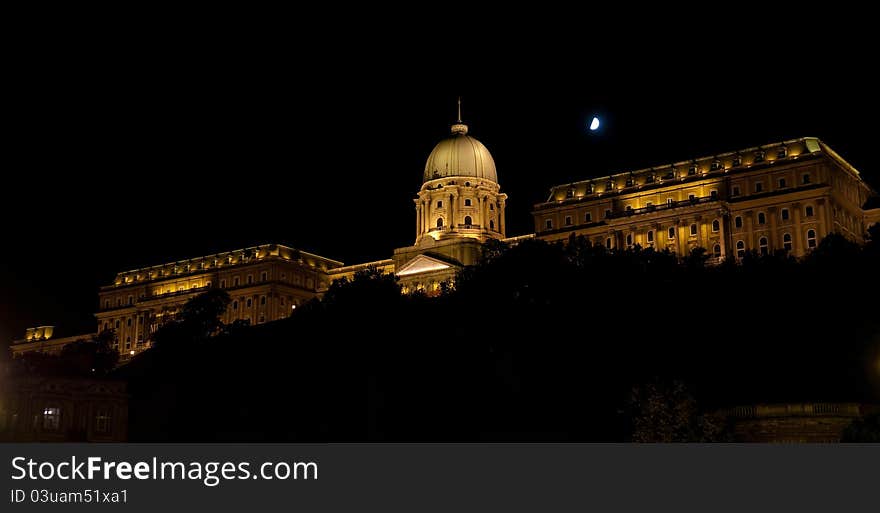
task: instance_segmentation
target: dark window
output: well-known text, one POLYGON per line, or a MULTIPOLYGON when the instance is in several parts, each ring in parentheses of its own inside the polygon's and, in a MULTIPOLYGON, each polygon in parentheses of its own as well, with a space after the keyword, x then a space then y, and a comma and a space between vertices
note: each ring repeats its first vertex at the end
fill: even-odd
POLYGON ((611 249, 612 247, 612 237, 611 239, 610 237, 606 239, 606 247, 607 249, 611 249))
POLYGON ((261 278, 260 278, 263 282, 267 281, 268 276, 266 271, 262 271, 264 272, 261 272, 261 278))
POLYGON ((761 193, 763 190, 763 183, 761 182, 756 182, 755 185, 755 192, 757 193, 761 193))
POLYGON ((591 212, 587 212, 586 214, 585 212, 585 222, 589 222, 588 223, 592 221, 592 217, 591 212))
POLYGON ((713 255, 716 259, 721 257, 721 248, 719 244, 715 244, 713 247, 713 255))
POLYGON ((814 216, 814 210, 812 206, 807 206, 805 209, 805 215, 806 217, 810 217, 814 216))
POLYGON ((688 174, 689 176, 696 175, 697 173, 698 167, 696 163, 692 163, 689 167, 688 170, 688 174))
POLYGON ((713 200, 717 199, 718 195, 718 194, 717 190, 711 190, 710 192, 710 196, 713 200))
POLYGON ((691 224, 690 227, 690 235, 692 236, 696 236, 698 232, 698 228, 697 224, 691 224))
POLYGON ((246 283, 249 285, 253 283, 253 276, 251 275, 247 275, 246 278, 246 283))
POLYGON ((436 224, 437 228, 442 228, 443 226, 443 218, 437 218, 436 224))
POLYGON ((494 220, 490 220, 490 229, 493 230, 494 230, 495 226, 494 225, 494 220))
POLYGON ((653 243, 654 241, 654 234, 653 230, 647 232, 647 236, 646 236, 648 244, 649 243, 653 243))
POLYGON ((226 280, 224 279, 223 278, 220 282, 220 288, 226 288, 226 280))
POLYGON ((134 296, 130 295, 128 297, 128 305, 132 305, 134 301, 133 297, 134 296))
POLYGON ((95 429, 96 433, 101 434, 109 434, 111 430, 112 415, 110 409, 99 409, 96 415, 95 424, 95 429))
POLYGON ((778 184, 779 182, 779 188, 786 188, 787 184, 787 183, 785 178, 780 178, 778 184))
POLYGON ((756 163, 763 162, 765 158, 765 152, 762 150, 756 150, 754 153, 754 162, 756 163))
POLYGON ((443 207, 443 203, 441 199, 440 201, 437 201, 437 208, 441 208, 443 207))
POLYGON ((811 229, 807 231, 807 237, 808 247, 812 249, 816 247, 817 245, 816 234, 815 230, 811 229))
POLYGON ((696 201, 696 196, 693 194, 689 194, 688 197, 689 200, 693 202, 695 199, 696 201))
POLYGON ((252 298, 247 298, 246 302, 246 306, 247 308, 251 308, 252 306, 252 298))
POLYGON ((128 318, 127 321, 127 327, 131 327, 132 323, 132 319, 130 318, 128 318))
POLYGON ((763 257, 764 256, 768 255, 768 239, 765 237, 761 237, 759 240, 759 245, 760 253, 763 257))
POLYGON ((471 199, 465 199, 464 201, 464 205, 467 206, 471 206, 471 199))
POLYGON ((608 209, 606 209, 605 212, 605 216, 606 218, 610 218, 612 215, 612 210, 608 209))
POLYGON ((632 234, 627 234, 626 238, 626 242, 627 246, 632 246, 633 244, 633 238, 632 234))
POLYGON ((742 259, 745 255, 745 245, 743 241, 737 241, 736 245, 737 257, 742 259))
POLYGON ((490 211, 494 211, 494 204, 490 203, 489 205, 489 209, 490 211))
POLYGON ((784 222, 785 221, 789 220, 790 217, 789 210, 785 208, 784 207, 781 211, 781 218, 784 222))
POLYGON ((734 186, 732 189, 731 195, 735 197, 735 196, 739 196, 741 194, 739 186, 734 186))
POLYGON ((761 212, 759 212, 757 216, 758 224, 762 225, 766 224, 766 217, 765 213, 761 212))
POLYGON ((143 325, 144 323, 144 317, 142 316, 141 315, 138 319, 138 323, 139 325, 143 325))
POLYGON ((232 303, 232 308, 234 311, 238 310, 238 307, 239 305, 237 300, 234 300, 232 303))
POLYGON ((472 224, 472 218, 469 216, 465 216, 464 220, 464 224, 467 226, 473 225, 472 224))
POLYGON ((785 233, 783 237, 783 245, 785 250, 787 251, 791 251, 792 249, 792 238, 790 234, 789 233, 785 233))
POLYGON ((785 158, 787 155, 787 147, 783 146, 781 146, 777 151, 777 158, 785 158))
POLYGON ((667 198, 667 206, 674 206, 675 202, 676 201, 672 198, 667 198))
POLYGON ((675 227, 670 227, 668 230, 668 239, 675 239, 675 231, 676 233, 675 227))
POLYGON ((120 320, 117 319, 115 322, 115 329, 119 329, 120 325, 120 320))
POLYGON ((572 217, 570 216, 565 216, 565 225, 567 226, 571 226, 572 224, 572 217))
POLYGON ((552 221, 551 219, 546 219, 545 222, 545 228, 549 230, 550 228, 551 230, 553 226, 552 221))
POLYGON ((802 177, 802 184, 807 184, 811 183, 811 175, 809 174, 803 174, 802 177))
POLYGON ((717 220, 713 220, 712 225, 712 232, 719 232, 720 230, 720 224, 719 220, 715 219, 717 220))
POLYGON ((266 296, 264 295, 263 294, 260 298, 260 304, 262 305, 266 305, 266 296))
POLYGON ((739 153, 733 157, 732 162, 732 167, 737 167, 741 165, 742 163, 742 157, 739 153))

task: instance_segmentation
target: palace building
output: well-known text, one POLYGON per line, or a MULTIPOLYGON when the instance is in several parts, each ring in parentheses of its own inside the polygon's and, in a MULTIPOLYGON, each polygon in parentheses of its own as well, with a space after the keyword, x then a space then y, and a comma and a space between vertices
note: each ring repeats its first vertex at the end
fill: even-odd
MULTIPOLYGON (((117 348, 125 359, 150 346, 152 335, 164 321, 173 317, 187 300, 211 288, 226 289, 232 298, 222 322, 246 321, 254 325, 282 319, 306 301, 321 295, 333 281, 351 277, 358 271, 372 267, 397 276, 404 292, 438 293, 443 282, 454 283, 457 271, 478 261, 482 243, 492 239, 515 243, 527 237, 560 242, 577 235, 613 250, 638 246, 671 251, 682 256, 701 246, 716 263, 727 258, 741 258, 751 250, 764 254, 782 250, 800 258, 833 231, 862 243, 867 227, 880 221, 880 208, 864 208, 873 192, 850 164, 817 138, 803 138, 639 170, 586 179, 553 187, 546 202, 534 206, 535 233, 507 238, 505 220, 506 194, 502 193, 495 163, 488 149, 470 134, 462 120, 460 114, 449 135, 435 146, 424 167, 422 186, 414 199, 415 238, 412 246, 396 249, 390 259, 345 266, 342 262, 278 244, 268 244, 122 272, 108 285, 100 288, 96 331, 114 330, 117 348)), ((63 344, 46 342, 45 330, 12 344, 13 353, 44 350, 58 351, 63 344)))
POLYGON ((705 248, 712 259, 741 258, 751 250, 764 254, 782 250, 798 257, 805 255, 828 233, 837 232, 862 243, 867 227, 880 220, 880 209, 863 210, 868 198, 874 194, 855 169, 817 138, 801 138, 672 164, 583 180, 553 187, 547 201, 535 206, 533 212, 537 237, 547 240, 562 240, 581 235, 609 249, 634 247, 666 249, 683 256, 698 247, 705 248))

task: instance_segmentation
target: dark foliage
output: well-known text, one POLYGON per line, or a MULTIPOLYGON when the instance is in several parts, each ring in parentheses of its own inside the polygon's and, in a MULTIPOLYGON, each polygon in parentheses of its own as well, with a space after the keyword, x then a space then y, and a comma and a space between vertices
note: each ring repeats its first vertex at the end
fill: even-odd
POLYGON ((739 265, 706 266, 705 254, 696 252, 680 263, 673 254, 648 248, 612 253, 578 238, 561 245, 529 240, 510 248, 499 242, 487 245, 482 264, 463 270, 455 288, 433 298, 402 296, 393 278, 370 270, 332 286, 322 301, 313 301, 284 321, 230 330, 208 323, 210 308, 187 308, 182 320, 161 333, 160 344, 117 372, 131 383, 131 440, 148 441, 580 440, 599 441, 627 440, 633 432, 634 413, 627 409, 634 384, 687 382, 688 415, 672 438, 717 439, 713 426, 703 424, 703 413, 738 404, 799 401, 877 401, 880 318, 875 314, 878 282, 876 242, 862 248, 831 235, 802 263, 783 255, 750 255, 739 265))

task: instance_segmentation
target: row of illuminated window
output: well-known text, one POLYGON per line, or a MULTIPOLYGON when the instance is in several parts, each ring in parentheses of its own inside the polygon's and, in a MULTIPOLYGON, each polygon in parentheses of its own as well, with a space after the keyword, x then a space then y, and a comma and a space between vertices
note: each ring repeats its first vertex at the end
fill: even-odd
MULTIPOLYGON (((62 408, 58 405, 50 405, 43 408, 42 414, 34 419, 35 428, 39 427, 43 432, 57 432, 61 430, 62 426, 62 408)), ((94 418, 93 431, 96 434, 109 435, 112 431, 113 410, 109 408, 100 408, 96 410, 94 418)))
MULTIPOLYGON (((472 216, 465 216, 463 220, 463 225, 466 227, 477 226, 473 224, 472 216)), ((445 225, 444 217, 438 217, 435 223, 435 226, 442 229, 445 225)), ((494 220, 489 220, 489 229, 494 231, 495 227, 494 220)))
MULTIPOLYGON (((817 234, 814 229, 810 229, 805 232, 808 250, 816 248, 818 243, 817 238, 817 234)), ((760 255, 764 256, 768 255, 770 250, 768 237, 761 236, 758 242, 758 251, 760 255)), ((736 254, 738 258, 743 258, 746 253, 746 245, 744 240, 738 240, 736 243, 736 254)), ((783 233, 783 249, 790 252, 793 248, 792 237, 790 233, 783 233)))
MULTIPOLYGON (((669 171, 661 175, 657 173, 650 173, 645 176, 644 184, 647 185, 655 183, 659 180, 673 180, 679 177, 676 166, 670 166, 669 171)), ((700 167, 697 161, 693 161, 687 168, 686 173, 681 175, 682 178, 695 176, 700 174, 700 167)), ((724 165, 720 159, 715 159, 710 165, 708 170, 712 172, 725 170, 724 165)), ((608 179, 605 183, 604 188, 604 192, 613 192, 617 186, 615 179, 608 179)), ((760 163, 765 161, 765 154, 764 150, 755 150, 753 163, 760 163)), ((635 175, 631 175, 626 178, 623 188, 633 187, 638 185, 635 175)), ((742 155, 736 154, 731 161, 731 167, 740 167, 743 163, 742 155)), ((596 186, 592 183, 587 183, 585 193, 592 194, 596 191, 596 186)), ((783 146, 777 153, 777 158, 785 158, 787 155, 787 149, 783 146)), ((570 187, 566 193, 566 198, 573 198, 576 194, 574 187, 570 187)), ((804 174, 802 178, 804 184, 810 183, 810 179, 809 174, 804 174)), ((786 179, 780 179, 780 188, 785 188, 786 179)))
MULTIPOLYGON (((815 216, 815 211, 813 205, 808 205, 804 207, 804 217, 811 218, 815 216)), ((782 208, 780 211, 780 219, 783 221, 789 221, 791 218, 790 210, 787 208, 782 208)), ((763 212, 758 212, 756 216, 757 224, 759 225, 763 225, 767 224, 767 215, 763 212)), ((735 228, 740 229, 744 227, 744 221, 742 216, 735 216, 734 223, 735 228)))
MULTIPOLYGON (((759 194, 765 192, 765 182, 762 180, 757 180, 752 183, 752 190, 755 194, 759 194)), ((742 184, 735 183, 731 185, 731 197, 737 197, 742 195, 742 184)), ((777 180, 777 190, 789 188, 788 178, 784 177, 779 177, 777 180)), ((803 173, 801 176, 801 185, 808 185, 812 183, 811 173, 803 173)))
MULTIPOLYGON (((240 302, 244 304, 244 308, 253 308, 254 300, 258 296, 244 298, 235 299, 230 303, 229 307, 233 312, 238 311, 241 305, 240 302)), ((299 303, 299 300, 290 296, 279 296, 279 305, 286 308, 289 303, 291 305, 291 309, 295 309, 299 303)), ((267 295, 259 295, 259 305, 263 306, 267 305, 267 295)))
MULTIPOLYGON (((440 209, 444 208, 444 204, 443 200, 437 200, 436 203, 436 209, 440 209)), ((465 198, 464 201, 464 206, 467 207, 471 207, 472 205, 472 200, 469 198, 465 198)), ((494 203, 489 203, 489 209, 490 211, 494 211, 494 203)))

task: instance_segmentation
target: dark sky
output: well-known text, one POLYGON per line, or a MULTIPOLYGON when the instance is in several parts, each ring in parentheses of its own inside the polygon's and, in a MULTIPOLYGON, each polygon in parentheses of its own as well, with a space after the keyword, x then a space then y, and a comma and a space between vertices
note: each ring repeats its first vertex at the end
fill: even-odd
POLYGON ((130 44, 86 37, 33 49, 10 79, 15 87, 8 160, 3 174, 19 181, 2 189, 3 249, 0 258, 0 341, 20 337, 28 326, 54 324, 62 334, 92 330, 98 287, 123 270, 266 242, 280 242, 350 263, 390 257, 393 248, 413 243, 415 219, 412 200, 419 187, 426 157, 454 120, 456 95, 462 95, 465 122, 494 155, 502 188, 508 195, 508 235, 531 233, 530 206, 546 198, 550 185, 804 136, 819 136, 852 163, 878 189, 880 159, 876 152, 877 86, 869 76, 875 66, 865 41, 838 40, 837 45, 782 38, 771 47, 728 49, 706 60, 701 37, 666 48, 646 40, 637 53, 612 52, 588 42, 568 44, 565 50, 499 43, 484 51, 454 46, 410 55, 404 42, 379 48, 350 45, 341 53, 278 38, 271 44, 196 40, 177 45, 159 45, 153 40, 130 44), (585 127, 594 112, 604 120, 601 134, 588 134, 585 127))

